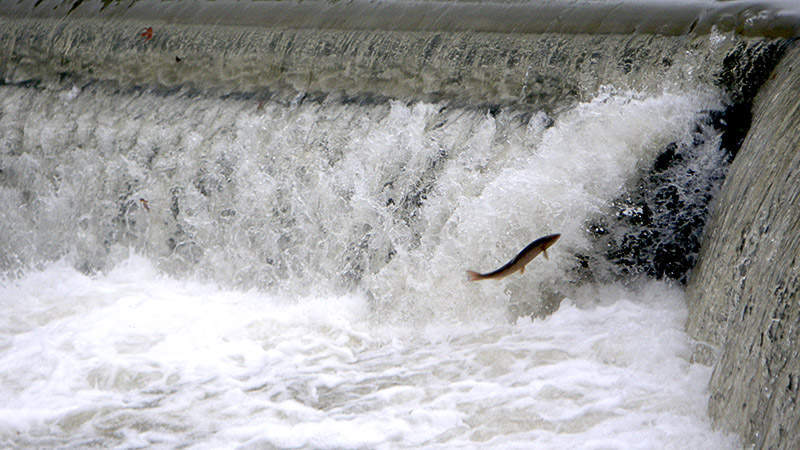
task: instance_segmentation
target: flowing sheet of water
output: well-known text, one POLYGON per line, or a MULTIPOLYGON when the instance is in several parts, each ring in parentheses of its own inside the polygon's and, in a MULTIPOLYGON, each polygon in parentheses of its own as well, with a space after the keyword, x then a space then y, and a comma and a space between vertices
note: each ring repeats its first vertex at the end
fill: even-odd
POLYGON ((392 102, 360 106, 336 101, 259 104, 247 99, 210 99, 183 92, 117 91, 91 85, 60 90, 0 86, 0 134, 3 156, 0 183, 0 260, 6 273, 0 288, 3 319, 0 325, 0 442, 12 446, 226 446, 335 448, 352 447, 727 448, 736 442, 711 430, 705 414, 709 368, 690 363, 690 344, 682 328, 687 314, 681 291, 653 281, 629 289, 576 278, 576 253, 591 251, 585 225, 669 143, 691 141, 697 113, 718 104, 708 93, 642 95, 610 89, 555 116, 504 111, 497 114, 436 104, 392 102), (547 260, 537 258, 524 273, 499 282, 466 283, 464 269, 492 270, 534 238, 553 232, 563 233, 547 260), (513 314, 511 305, 565 296, 558 311, 542 320, 513 314))

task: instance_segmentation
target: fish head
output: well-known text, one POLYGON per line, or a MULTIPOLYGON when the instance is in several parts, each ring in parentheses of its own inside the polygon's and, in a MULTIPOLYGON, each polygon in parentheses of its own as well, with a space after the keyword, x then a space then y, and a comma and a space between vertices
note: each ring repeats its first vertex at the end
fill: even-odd
POLYGON ((559 234, 551 234, 553 235, 546 236, 542 246, 543 247, 543 251, 548 249, 551 246, 559 239, 561 235, 559 234))

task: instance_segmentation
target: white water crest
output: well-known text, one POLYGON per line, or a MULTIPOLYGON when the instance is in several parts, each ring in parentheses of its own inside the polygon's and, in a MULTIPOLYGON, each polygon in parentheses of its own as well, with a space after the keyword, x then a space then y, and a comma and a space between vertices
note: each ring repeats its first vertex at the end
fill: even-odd
POLYGON ((653 281, 635 289, 611 285, 586 287, 545 320, 520 319, 516 323, 484 321, 411 328, 374 322, 363 297, 355 294, 289 300, 256 291, 225 290, 209 284, 164 278, 146 259, 134 255, 105 275, 89 277, 60 262, 2 286, 0 296, 5 314, 2 326, 0 436, 4 445, 31 447, 79 447, 97 444, 122 447, 369 448, 733 448, 736 443, 731 437, 712 431, 706 414, 708 367, 690 362, 691 345, 683 330, 686 308, 681 290, 653 281))
POLYGON ((606 88, 593 99, 556 113, 460 108, 452 105, 397 101, 357 104, 331 98, 287 104, 246 98, 209 98, 185 91, 116 90, 92 84, 58 90, 0 86, 0 143, 3 151, 0 187, 0 263, 5 272, 0 289, 0 305, 6 313, 0 323, 0 442, 13 447, 118 447, 373 448, 441 447, 446 448, 729 448, 737 442, 711 429, 706 413, 708 367, 691 363, 691 344, 683 331, 687 311, 681 289, 650 280, 623 286, 575 277, 576 254, 593 251, 585 227, 672 142, 691 142, 698 112, 719 106, 719 95, 707 92, 643 94, 606 88), (464 269, 493 270, 538 236, 562 233, 547 259, 536 258, 523 273, 498 281, 466 283, 464 269), (524 312, 554 298, 552 315, 534 319, 524 312))
POLYGON ((497 128, 497 121, 488 117, 481 125, 483 131, 459 153, 450 157, 419 214, 421 243, 418 247, 398 249, 398 256, 366 283, 371 290, 391 299, 390 309, 401 303, 404 312, 423 304, 421 314, 464 318, 496 313, 499 305, 536 300, 553 284, 558 284, 576 264, 574 252, 591 252, 587 241, 586 220, 594 214, 599 214, 611 199, 670 142, 690 139, 687 124, 692 122, 694 113, 707 105, 708 98, 695 98, 666 94, 656 97, 640 98, 633 94, 607 92, 560 115, 549 128, 543 128, 544 116, 534 116, 523 133, 506 137, 497 128), (465 284, 463 268, 477 268, 484 272, 498 267, 534 238, 556 232, 562 234, 558 244, 549 250, 550 260, 538 260, 531 266, 536 274, 499 283, 465 284), (431 290, 448 294, 442 302, 428 302, 431 290))

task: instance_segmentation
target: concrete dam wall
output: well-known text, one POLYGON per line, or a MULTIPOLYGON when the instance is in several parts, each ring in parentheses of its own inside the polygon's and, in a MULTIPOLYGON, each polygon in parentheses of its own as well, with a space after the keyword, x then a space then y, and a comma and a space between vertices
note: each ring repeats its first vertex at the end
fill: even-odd
POLYGON ((699 260, 688 286, 690 306, 689 333, 713 346, 709 360, 716 361, 711 382, 710 415, 719 425, 738 431, 749 445, 759 448, 780 448, 791 449, 800 447, 800 410, 798 406, 800 375, 800 218, 800 48, 796 44, 785 56, 756 98, 753 124, 741 150, 732 164, 705 234, 699 260))

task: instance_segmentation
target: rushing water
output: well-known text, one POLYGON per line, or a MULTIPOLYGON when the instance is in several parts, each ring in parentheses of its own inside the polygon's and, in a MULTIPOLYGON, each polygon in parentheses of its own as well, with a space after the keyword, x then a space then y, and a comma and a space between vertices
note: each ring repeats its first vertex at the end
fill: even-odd
MULTIPOLYGON (((3 329, 1 430, 4 445, 35 447, 105 445, 126 447, 163 446, 277 448, 394 448, 417 447, 468 448, 479 446, 498 448, 729 448, 735 441, 711 430, 705 413, 710 367, 690 363, 691 348, 683 329, 686 312, 682 291, 654 281, 634 290, 611 285, 586 287, 546 320, 437 322, 425 328, 375 322, 362 295, 286 297, 255 291, 232 291, 209 284, 164 278, 144 258, 132 256, 103 276, 86 277, 62 262, 3 286, 3 329)), ((443 294, 431 291, 428 302, 442 301, 443 294)))
MULTIPOLYGON (((5 444, 25 446, 148 445, 319 447, 508 446, 626 448, 728 447, 732 439, 712 431, 705 414, 709 368, 691 362, 691 345, 682 328, 687 314, 681 290, 660 282, 575 284, 576 253, 593 251, 585 225, 669 143, 691 141, 699 112, 716 106, 714 95, 701 93, 646 95, 608 90, 553 117, 543 112, 523 115, 424 103, 357 105, 336 102, 283 104, 142 90, 121 91, 92 85, 51 90, 1 87, 3 144, 2 262, 7 275, 2 285, 2 434, 5 444), (499 282, 466 283, 464 269, 492 270, 531 240, 550 231, 563 233, 547 260, 537 257, 524 273, 499 282), (554 297, 561 308, 545 319, 518 315, 554 297)), ((712 134, 707 151, 719 148, 712 134)))
POLYGON ((0 444, 7 447, 388 448, 732 448, 738 441, 712 429, 706 414, 710 369, 691 360, 693 344, 683 330, 687 312, 681 283, 652 279, 673 271, 649 268, 656 254, 691 263, 693 256, 673 235, 696 240, 726 162, 718 116, 728 99, 715 80, 725 55, 739 42, 729 34, 695 37, 508 35, 237 30, 186 26, 162 27, 149 45, 140 38, 138 23, 98 25, 103 39, 91 35, 92 22, 75 20, 51 32, 47 24, 18 22, 2 31, 5 84, 0 85, 0 231, 0 444), (465 269, 494 270, 532 240, 552 232, 563 235, 553 247, 518 273, 500 281, 466 282, 465 269), (625 200, 631 191, 650 191, 643 179, 656 180, 647 208, 625 200), (644 250, 628 241, 632 230, 655 250, 644 250))

